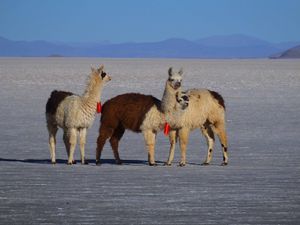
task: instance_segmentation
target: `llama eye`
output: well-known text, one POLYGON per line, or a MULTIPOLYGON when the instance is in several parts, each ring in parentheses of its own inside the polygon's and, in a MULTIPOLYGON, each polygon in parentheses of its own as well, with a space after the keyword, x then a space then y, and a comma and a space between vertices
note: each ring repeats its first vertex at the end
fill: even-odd
POLYGON ((175 80, 170 78, 169 81, 172 82, 175 80))
POLYGON ((189 101, 189 100, 188 96, 183 96, 182 99, 183 97, 184 101, 189 101))
POLYGON ((101 74, 102 79, 107 75, 105 74, 107 73, 103 72, 101 74))

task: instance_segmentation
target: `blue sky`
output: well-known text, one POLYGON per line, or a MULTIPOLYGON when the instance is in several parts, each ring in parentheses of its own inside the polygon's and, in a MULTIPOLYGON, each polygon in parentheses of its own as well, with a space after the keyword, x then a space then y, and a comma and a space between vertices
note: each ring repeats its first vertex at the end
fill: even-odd
POLYGON ((271 42, 294 41, 300 41, 300 0, 294 0, 104 0, 0 0, 0 36, 14 40, 41 40, 71 42, 96 42, 107 40, 115 43, 132 41, 143 42, 159 41, 169 38, 183 38, 192 40, 213 35, 244 34, 257 37, 271 42))

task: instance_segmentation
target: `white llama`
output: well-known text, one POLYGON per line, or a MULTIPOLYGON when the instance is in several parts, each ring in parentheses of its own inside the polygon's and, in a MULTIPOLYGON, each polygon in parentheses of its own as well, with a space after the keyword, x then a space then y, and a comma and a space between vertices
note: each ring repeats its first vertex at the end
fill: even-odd
POLYGON ((58 91, 53 91, 46 105, 46 118, 49 135, 49 145, 52 165, 56 163, 55 149, 56 147, 56 134, 59 126, 64 130, 63 138, 68 156, 68 164, 71 165, 75 163, 74 154, 77 138, 77 132, 79 132, 80 141, 81 163, 83 164, 87 164, 85 157, 85 146, 87 130, 92 124, 96 114, 97 103, 99 104, 103 87, 105 83, 111 80, 110 76, 103 71, 104 66, 102 65, 97 69, 91 68, 91 73, 87 81, 87 86, 82 96, 76 95, 70 92, 58 91))
POLYGON ((216 92, 205 89, 193 89, 189 90, 184 93, 189 100, 189 104, 187 108, 179 114, 174 107, 177 101, 176 96, 182 96, 181 88, 182 76, 183 72, 182 69, 178 72, 173 72, 171 67, 168 72, 169 73, 169 77, 166 83, 161 105, 162 110, 165 114, 166 120, 172 129, 170 133, 170 140, 171 146, 168 160, 166 164, 171 166, 174 156, 175 145, 178 134, 181 152, 181 157, 180 166, 184 166, 186 163, 186 150, 190 131, 191 131, 199 127, 207 140, 208 147, 206 161, 202 164, 207 166, 211 162, 214 144, 214 132, 218 135, 222 146, 223 154, 223 161, 222 165, 228 165, 227 144, 227 137, 225 127, 225 105, 222 96, 216 92))

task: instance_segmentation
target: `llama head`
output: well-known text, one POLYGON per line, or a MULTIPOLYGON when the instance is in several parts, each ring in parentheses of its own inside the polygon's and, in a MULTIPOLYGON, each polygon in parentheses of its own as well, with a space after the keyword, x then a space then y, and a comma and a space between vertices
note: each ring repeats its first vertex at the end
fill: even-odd
POLYGON ((183 69, 181 68, 178 72, 174 72, 172 67, 170 67, 168 71, 169 77, 167 81, 167 84, 175 90, 176 90, 181 87, 182 79, 183 69))
POLYGON ((105 83, 111 80, 110 74, 109 76, 104 70, 104 66, 102 64, 100 67, 96 69, 92 67, 91 66, 92 75, 96 80, 100 82, 100 81, 105 83))
POLYGON ((180 92, 180 91, 176 93, 176 100, 182 110, 185 110, 189 105, 189 97, 187 93, 185 92, 180 92))

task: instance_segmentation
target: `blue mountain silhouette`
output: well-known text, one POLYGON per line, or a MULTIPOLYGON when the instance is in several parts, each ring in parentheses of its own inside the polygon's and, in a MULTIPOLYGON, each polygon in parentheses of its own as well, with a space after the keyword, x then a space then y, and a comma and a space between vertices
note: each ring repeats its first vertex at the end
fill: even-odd
POLYGON ((138 43, 134 42, 114 44, 107 41, 96 43, 56 43, 45 41, 12 41, 0 36, 0 56, 7 57, 11 56, 20 57, 41 57, 54 56, 77 57, 106 57, 147 58, 234 58, 266 58, 279 52, 282 52, 290 48, 300 44, 300 42, 271 43, 257 38, 239 34, 224 36, 213 36, 192 41, 178 38, 173 38, 157 42, 150 42, 138 43))

